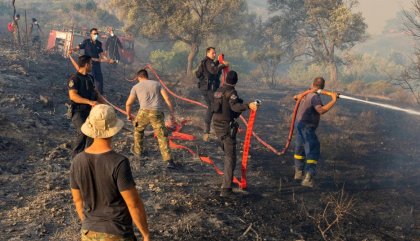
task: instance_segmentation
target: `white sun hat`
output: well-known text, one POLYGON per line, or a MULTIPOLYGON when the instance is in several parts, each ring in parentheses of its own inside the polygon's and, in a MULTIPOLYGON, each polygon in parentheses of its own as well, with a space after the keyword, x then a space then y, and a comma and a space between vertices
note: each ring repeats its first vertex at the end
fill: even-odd
POLYGON ((114 110, 110 105, 100 104, 93 107, 91 111, 84 124, 82 125, 81 130, 86 136, 93 138, 108 138, 113 136, 119 132, 122 128, 124 126, 124 122, 122 120, 118 119, 114 110))

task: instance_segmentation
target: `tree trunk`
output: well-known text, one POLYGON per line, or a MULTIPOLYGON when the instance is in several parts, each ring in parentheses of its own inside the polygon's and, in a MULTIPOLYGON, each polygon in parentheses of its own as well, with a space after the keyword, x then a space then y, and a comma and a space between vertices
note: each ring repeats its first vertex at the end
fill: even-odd
POLYGON ((193 65, 195 58, 197 55, 199 47, 199 44, 197 43, 192 43, 190 47, 190 51, 188 55, 187 64, 187 76, 192 77, 193 75, 193 65))
POLYGON ((329 73, 330 75, 330 79, 329 79, 332 84, 333 85, 337 85, 338 83, 337 84, 338 77, 338 73, 337 64, 334 62, 330 62, 328 65, 329 73))

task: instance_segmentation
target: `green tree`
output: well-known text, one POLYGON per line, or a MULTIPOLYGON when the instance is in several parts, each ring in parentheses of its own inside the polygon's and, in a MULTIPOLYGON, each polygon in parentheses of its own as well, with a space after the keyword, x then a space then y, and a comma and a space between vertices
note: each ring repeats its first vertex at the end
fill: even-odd
POLYGON ((173 44, 171 51, 167 51, 158 49, 151 52, 149 57, 151 62, 155 67, 157 69, 163 71, 172 71, 176 72, 184 69, 186 61, 186 57, 188 54, 188 49, 185 43, 179 41, 173 44))
POLYGON ((411 35, 416 42, 416 50, 415 55, 412 59, 410 65, 402 71, 400 75, 396 77, 390 76, 391 80, 399 85, 411 93, 418 105, 420 105, 420 51, 419 47, 420 35, 420 0, 412 0, 412 7, 410 11, 404 10, 404 27, 411 35))
POLYGON ((256 62, 263 77, 264 82, 268 83, 270 86, 274 87, 278 84, 277 78, 280 65, 294 60, 294 59, 298 54, 297 42, 290 37, 292 36, 288 31, 290 30, 289 25, 283 22, 280 24, 278 23, 284 20, 277 17, 269 19, 265 22, 261 22, 257 23, 254 29, 255 32, 253 45, 257 46, 253 50, 250 56, 252 60, 256 62))
POLYGON ((338 78, 338 71, 337 66, 340 61, 337 52, 347 50, 366 38, 366 30, 367 26, 361 13, 353 13, 354 6, 359 2, 355 0, 268 0, 269 6, 269 10, 275 15, 270 20, 278 23, 284 31, 282 36, 290 41, 298 41, 305 47, 304 51, 305 55, 309 56, 313 61, 324 65, 328 67, 330 80, 335 83, 338 78))
POLYGON ((150 39, 155 40, 169 39, 183 42, 188 45, 189 49, 186 72, 188 76, 192 76, 193 64, 198 52, 200 46, 209 35, 217 34, 234 28, 234 26, 240 22, 238 19, 246 10, 246 2, 243 0, 164 0, 160 1, 150 0, 112 0, 116 7, 121 10, 121 14, 126 17, 127 29, 131 32, 140 34, 150 39))

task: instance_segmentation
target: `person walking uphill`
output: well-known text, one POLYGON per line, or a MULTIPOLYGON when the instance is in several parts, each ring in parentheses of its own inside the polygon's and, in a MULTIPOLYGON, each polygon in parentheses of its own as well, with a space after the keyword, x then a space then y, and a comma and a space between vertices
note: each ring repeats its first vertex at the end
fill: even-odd
POLYGON ((294 157, 295 169, 294 180, 302 180, 302 186, 313 187, 314 185, 314 177, 316 173, 316 167, 320 157, 320 143, 315 132, 320 122, 320 115, 324 114, 330 110, 335 104, 337 100, 338 94, 334 92, 330 92, 323 90, 325 85, 325 80, 321 77, 315 78, 311 87, 312 92, 303 97, 299 95, 294 96, 294 100, 302 99, 297 113, 295 127, 297 131, 294 157), (328 95, 333 99, 325 105, 322 104, 320 94, 328 95))
POLYGON ((158 81, 149 80, 147 71, 144 68, 137 72, 138 83, 131 90, 130 94, 126 102, 126 111, 128 120, 133 121, 131 108, 137 98, 140 104, 140 109, 134 121, 134 144, 131 152, 137 157, 140 158, 142 154, 144 134, 145 128, 150 124, 151 124, 157 137, 160 151, 163 159, 167 164, 167 168, 176 168, 177 164, 173 161, 170 147, 169 146, 168 131, 165 126, 164 121, 164 114, 162 111, 162 97, 169 108, 171 116, 171 120, 173 120, 173 106, 166 91, 161 86, 158 81))
POLYGON ((80 128, 87 118, 92 107, 96 105, 98 101, 104 103, 100 95, 96 90, 93 77, 89 73, 92 67, 92 61, 90 56, 83 55, 78 58, 78 66, 77 73, 72 75, 68 81, 69 97, 71 101, 71 119, 73 126, 76 130, 76 136, 73 142, 72 149, 72 157, 81 152, 92 143, 92 140, 81 132, 80 128))
POLYGON ((239 125, 236 121, 236 118, 240 116, 242 112, 248 109, 256 111, 258 107, 256 103, 252 102, 248 104, 243 102, 238 96, 235 86, 238 81, 238 77, 236 71, 229 71, 227 75, 225 85, 217 89, 214 95, 212 110, 214 114, 213 117, 213 126, 216 134, 220 141, 225 154, 224 161, 224 172, 221 192, 220 196, 224 197, 229 196, 232 192, 233 173, 236 165, 236 136, 239 125))
POLYGON ((103 52, 102 43, 98 40, 98 31, 95 27, 90 30, 90 38, 86 39, 75 48, 70 51, 77 51, 80 49, 84 49, 84 53, 92 58, 93 63, 92 68, 92 73, 95 80, 95 83, 100 94, 104 94, 103 87, 103 77, 101 67, 101 62, 107 62, 112 63, 115 61, 107 59, 103 52))
POLYGON ((132 241, 137 240, 134 233, 133 226, 133 222, 140 231, 145 241, 150 240, 146 215, 143 204, 136 189, 128 159, 124 156, 117 153, 112 149, 112 137, 118 133, 122 128, 124 124, 122 120, 118 119, 115 112, 112 107, 102 104, 93 107, 86 121, 81 127, 81 131, 87 136, 94 139, 93 144, 83 152, 78 154, 72 161, 70 172, 70 182, 73 199, 78 215, 82 222, 82 226, 81 241, 88 241, 98 240, 105 241, 132 241))
POLYGON ((206 113, 204 121, 204 129, 203 140, 208 142, 209 138, 210 128, 213 113, 210 107, 212 106, 214 92, 219 88, 220 84, 220 75, 222 69, 229 66, 229 63, 225 62, 225 64, 219 64, 218 60, 215 61, 216 56, 216 52, 214 47, 208 47, 206 50, 206 58, 202 60, 200 65, 196 73, 196 77, 199 79, 198 86, 203 96, 208 107, 206 113))

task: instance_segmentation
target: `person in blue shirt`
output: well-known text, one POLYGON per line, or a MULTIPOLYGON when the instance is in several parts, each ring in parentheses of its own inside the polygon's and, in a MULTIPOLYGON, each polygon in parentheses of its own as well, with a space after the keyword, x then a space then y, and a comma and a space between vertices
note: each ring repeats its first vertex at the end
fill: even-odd
POLYGON ((102 46, 102 42, 98 41, 98 31, 95 27, 90 30, 90 38, 86 39, 82 42, 75 48, 70 51, 77 51, 81 49, 84 49, 84 54, 91 57, 93 65, 92 66, 92 74, 95 80, 95 84, 100 94, 103 95, 104 91, 103 90, 103 77, 101 69, 101 62, 113 63, 114 61, 107 58, 104 53, 102 46))
POLYGON ((302 180, 301 185, 303 186, 310 187, 314 187, 314 177, 316 173, 316 167, 320 157, 320 143, 315 132, 320 122, 320 116, 329 111, 335 104, 338 97, 337 93, 324 90, 325 82, 324 78, 320 77, 316 77, 313 82, 311 88, 313 92, 304 96, 298 95, 294 96, 295 100, 302 99, 297 113, 295 126, 297 131, 296 136, 296 141, 294 157, 295 169, 295 173, 294 180, 302 180), (324 105, 321 100, 320 94, 326 95, 331 97, 331 101, 324 105))

